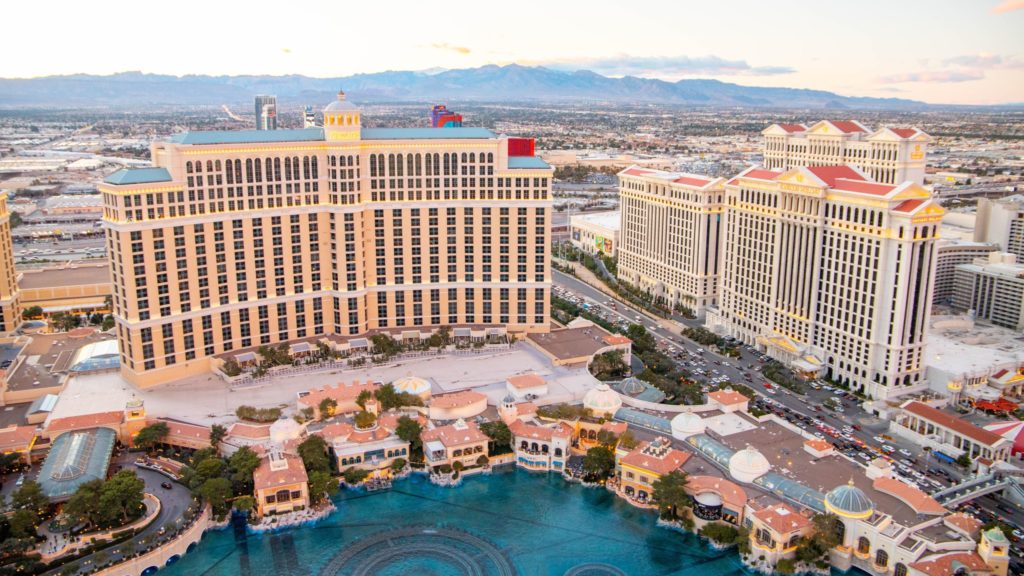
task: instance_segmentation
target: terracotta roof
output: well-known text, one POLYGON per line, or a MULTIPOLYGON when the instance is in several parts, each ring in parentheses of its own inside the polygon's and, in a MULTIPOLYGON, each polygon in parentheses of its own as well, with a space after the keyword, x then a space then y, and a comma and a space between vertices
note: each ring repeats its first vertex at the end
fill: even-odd
POLYGON ((314 432, 314 434, 326 440, 333 440, 331 439, 346 437, 352 433, 353 426, 345 422, 333 422, 314 432))
POLYGON ((378 424, 387 428, 392 431, 397 430, 398 422, 403 415, 408 416, 419 423, 422 427, 427 424, 427 420, 424 416, 419 414, 411 415, 391 411, 378 415, 378 424))
POLYGON ((811 520, 796 511, 784 503, 780 502, 754 511, 752 515, 766 525, 779 534, 786 534, 803 529, 811 523, 811 520))
POLYGON ((521 402, 514 405, 517 411, 517 415, 520 416, 528 415, 532 414, 536 414, 538 408, 536 404, 532 402, 521 402))
POLYGON ((625 422, 607 421, 601 424, 601 430, 609 431, 617 435, 621 435, 623 433, 628 429, 628 424, 625 422))
POLYGON ((369 430, 364 430, 354 429, 347 439, 349 442, 360 443, 372 442, 382 440, 392 436, 392 432, 386 428, 378 425, 374 428, 369 430))
POLYGON ((722 499, 724 505, 733 511, 740 512, 747 501, 747 496, 744 490, 737 484, 723 478, 711 476, 700 476, 690 475, 687 479, 686 491, 694 495, 707 492, 717 493, 722 499))
POLYGON ((376 383, 369 381, 363 383, 357 382, 350 383, 339 383, 334 389, 330 385, 320 388, 311 390, 305 395, 298 398, 298 404, 311 407, 318 407, 322 400, 329 398, 339 402, 345 400, 355 400, 363 390, 367 390, 374 393, 380 386, 376 383))
POLYGON ((740 175, 746 178, 766 180, 773 180, 782 173, 774 171, 768 169, 754 168, 743 174, 740 175))
POLYGON ((519 420, 515 420, 509 426, 510 430, 516 438, 524 438, 545 441, 551 441, 554 437, 567 438, 571 438, 572 432, 565 424, 560 423, 556 426, 538 426, 527 424, 519 420))
POLYGON ((465 390, 456 392, 434 396, 430 399, 430 407, 435 408, 454 408, 468 406, 481 401, 486 401, 487 397, 481 393, 471 390, 465 390))
POLYGON ((517 389, 523 389, 537 387, 546 385, 546 380, 539 375, 531 373, 531 374, 518 375, 507 378, 507 381, 511 386, 517 389))
POLYGON ((467 422, 462 429, 456 428, 457 424, 453 424, 439 427, 424 431, 421 435, 421 439, 425 443, 429 441, 440 441, 445 447, 455 447, 482 442, 486 442, 490 439, 482 432, 481 432, 475 422, 467 422))
POLYGON ((845 133, 866 132, 865 128, 864 128, 854 121, 830 121, 833 125, 841 131, 845 133))
POLYGON ((13 425, 0 430, 0 452, 5 453, 16 451, 21 451, 29 447, 33 440, 37 435, 37 427, 33 425, 25 426, 13 425))
POLYGON ((663 457, 659 458, 644 452, 650 443, 644 441, 629 453, 621 458, 620 463, 650 471, 659 476, 665 475, 681 468, 690 457, 690 453, 673 448, 668 449, 663 457))
POLYGON ((781 124, 777 124, 778 126, 787 132, 792 133, 799 132, 803 132, 807 129, 804 125, 800 124, 795 124, 783 123, 781 124))
POLYGON ((937 424, 943 426, 971 439, 991 447, 1002 439, 1000 435, 976 426, 966 421, 943 412, 918 401, 912 401, 903 406, 904 410, 937 424))
POLYGON ((895 497, 909 506, 917 513, 928 515, 940 515, 946 513, 946 509, 926 493, 903 482, 892 478, 881 477, 874 480, 873 488, 878 491, 895 497))
POLYGON ((804 442, 804 445, 809 447, 819 452, 821 452, 832 449, 833 447, 830 443, 818 438, 812 438, 804 442))
POLYGON ((253 439, 268 438, 270 434, 270 424, 262 425, 256 425, 238 422, 231 425, 229 429, 228 435, 243 438, 253 439))
POLYGON ((285 453, 280 455, 288 462, 287 468, 272 471, 269 457, 263 458, 253 474, 254 490, 270 489, 280 486, 307 482, 308 478, 302 460, 297 456, 285 453))
POLYGON ((890 128, 890 130, 898 136, 902 138, 910 138, 917 134, 918 130, 914 128, 890 128))
POLYGON ((838 179, 865 181, 864 177, 852 167, 845 165, 832 165, 828 166, 810 166, 806 169, 831 187, 835 187, 838 179))
POLYGON ((969 536, 974 537, 980 530, 983 525, 983 523, 975 517, 963 512, 958 512, 947 516, 943 520, 944 523, 961 531, 969 536))
POLYGON ((1000 370, 994 374, 993 373, 993 378, 1000 379, 1010 371, 1006 369, 1001 369, 1003 370, 1000 370))
POLYGON ((928 201, 925 199, 910 199, 902 202, 893 209, 898 212, 910 213, 923 204, 928 201))
POLYGON ((687 176, 682 176, 673 180, 672 182, 686 185, 691 186, 699 187, 703 187, 707 185, 712 182, 712 180, 693 177, 687 176))
POLYGON ((185 438, 209 443, 211 427, 198 425, 166 419, 158 419, 156 420, 147 420, 147 424, 162 422, 168 426, 168 437, 185 438))
POLYGON ((643 176, 647 175, 651 173, 651 171, 634 168, 632 168, 625 171, 624 174, 632 176, 643 176))
POLYGON ((613 345, 629 344, 633 342, 626 336, 615 334, 611 334, 604 337, 603 340, 606 344, 613 345))
POLYGON ((991 569, 976 552, 954 552, 910 564, 910 568, 917 570, 929 576, 952 576, 960 565, 964 566, 972 573, 976 571, 991 572, 991 569))
POLYGON ((55 419, 50 422, 46 428, 46 432, 51 435, 55 433, 70 431, 101 426, 118 426, 122 423, 124 414, 123 411, 112 411, 81 415, 55 419))
POLYGON ((707 394, 708 398, 715 401, 724 406, 728 406, 750 401, 747 397, 740 393, 734 390, 718 390, 707 394))
POLYGON ((893 191, 896 187, 891 185, 865 181, 861 180, 854 180, 843 178, 838 178, 830 187, 835 190, 882 196, 886 195, 893 191))

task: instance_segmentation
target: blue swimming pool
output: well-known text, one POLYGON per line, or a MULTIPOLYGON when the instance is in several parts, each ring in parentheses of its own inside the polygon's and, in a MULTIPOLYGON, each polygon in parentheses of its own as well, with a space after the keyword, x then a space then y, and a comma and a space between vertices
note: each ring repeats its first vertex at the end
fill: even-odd
POLYGON ((724 575, 745 573, 735 551, 714 551, 696 537, 656 527, 656 513, 633 508, 606 491, 565 483, 558 475, 534 474, 512 469, 470 479, 456 489, 437 488, 419 476, 396 482, 392 490, 374 493, 344 492, 335 499, 339 510, 318 524, 270 535, 248 535, 231 529, 208 533, 196 550, 161 572, 167 576, 357 575, 378 576, 447 575, 598 576, 631 575, 724 575))

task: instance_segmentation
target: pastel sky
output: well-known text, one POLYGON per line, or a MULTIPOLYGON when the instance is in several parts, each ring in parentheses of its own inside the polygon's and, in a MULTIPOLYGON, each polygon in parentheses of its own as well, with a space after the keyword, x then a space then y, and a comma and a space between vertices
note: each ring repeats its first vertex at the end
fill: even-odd
POLYGON ((578 0, 422 1, 299 0, 279 1, 174 0, 170 2, 5 0, 0 11, 6 24, 0 40, 0 78, 80 73, 105 74, 132 70, 169 74, 297 74, 326 77, 391 70, 416 70, 516 63, 571 70, 585 68, 610 76, 632 75, 665 79, 712 78, 748 85, 816 88, 854 96, 902 97, 938 103, 988 104, 1024 101, 1024 0, 682 0, 582 1, 578 0))

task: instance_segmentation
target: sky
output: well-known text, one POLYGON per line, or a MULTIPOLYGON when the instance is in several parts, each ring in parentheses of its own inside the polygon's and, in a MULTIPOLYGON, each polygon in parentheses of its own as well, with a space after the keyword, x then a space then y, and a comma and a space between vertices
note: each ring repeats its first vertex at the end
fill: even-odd
POLYGON ((425 70, 516 63, 568 70, 589 69, 607 76, 632 75, 673 81, 683 78, 712 78, 745 85, 814 88, 851 96, 901 97, 935 103, 966 104, 1024 103, 1024 0, 707 0, 703 1, 505 0, 497 2, 449 0, 431 5, 421 1, 296 0, 267 2, 262 0, 176 0, 169 2, 3 0, 5 26, 0 38, 0 78, 83 73, 106 74, 127 71, 180 75, 300 74, 322 78, 392 70, 425 70))

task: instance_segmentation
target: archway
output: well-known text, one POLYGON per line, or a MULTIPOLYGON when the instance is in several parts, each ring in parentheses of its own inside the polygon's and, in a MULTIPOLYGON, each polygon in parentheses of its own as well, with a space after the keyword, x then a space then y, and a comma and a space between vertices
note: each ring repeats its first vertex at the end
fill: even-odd
POLYGON ((867 538, 863 536, 859 538, 857 548, 857 552, 862 555, 870 553, 870 542, 867 538))

